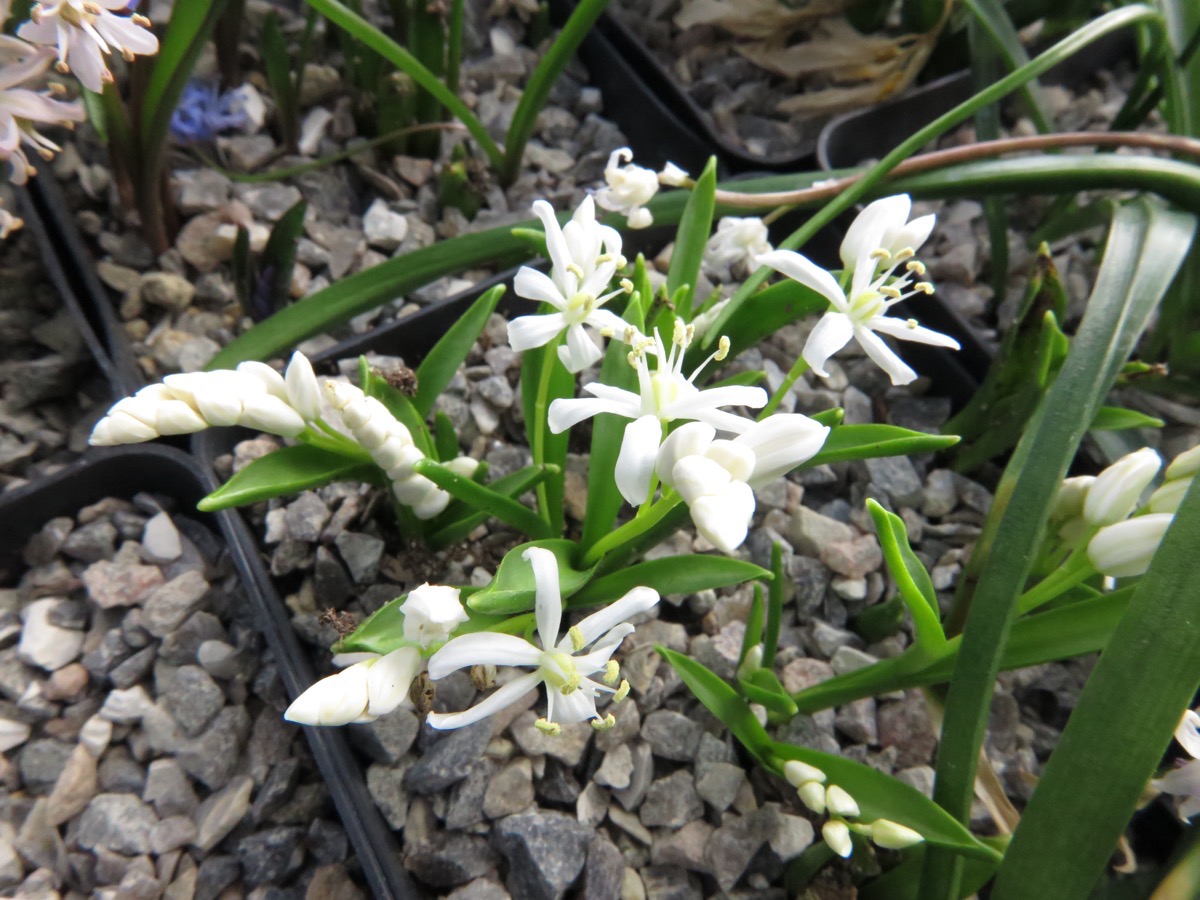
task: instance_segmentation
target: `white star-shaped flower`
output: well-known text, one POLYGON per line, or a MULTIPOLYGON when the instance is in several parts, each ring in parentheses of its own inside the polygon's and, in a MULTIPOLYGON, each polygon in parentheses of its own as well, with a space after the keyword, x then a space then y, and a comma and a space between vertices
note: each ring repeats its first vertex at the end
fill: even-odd
POLYGON ((628 227, 633 229, 648 228, 653 222, 652 213, 643 207, 656 195, 660 185, 658 172, 632 164, 633 153, 627 146, 613 151, 604 170, 606 186, 595 192, 595 201, 604 209, 622 214, 626 217, 628 227))
POLYGON ((533 566, 536 589, 535 612, 538 640, 533 642, 513 635, 485 632, 472 633, 452 639, 429 660, 429 676, 437 681, 456 670, 482 665, 530 668, 534 671, 516 677, 468 710, 451 714, 430 713, 427 722, 437 729, 451 729, 470 725, 505 708, 542 682, 547 688, 547 716, 537 724, 547 733, 557 733, 559 725, 591 720, 596 727, 611 727, 612 717, 602 718, 596 710, 596 697, 601 693, 612 693, 617 701, 628 693, 627 681, 617 687, 619 668, 611 658, 623 639, 635 629, 626 620, 657 605, 660 596, 652 588, 636 587, 620 599, 579 622, 559 638, 562 610, 557 559, 548 549, 532 547, 522 554, 533 566), (592 678, 603 673, 600 682, 592 678))
POLYGON ((514 289, 518 296, 551 305, 557 311, 546 315, 523 316, 508 322, 508 334, 511 347, 518 352, 544 346, 566 330, 566 344, 558 348, 558 356, 570 372, 579 372, 598 361, 603 353, 584 328, 589 325, 609 337, 622 334, 627 325, 618 315, 600 307, 611 298, 632 288, 631 282, 623 281, 621 289, 605 293, 616 273, 626 263, 621 254, 622 240, 617 230, 596 222, 594 202, 590 196, 583 200, 565 227, 560 227, 549 203, 538 199, 532 208, 543 224, 552 268, 549 276, 531 267, 521 267, 514 280, 514 289))
POLYGON ((105 83, 114 80, 104 58, 116 48, 128 61, 136 55, 151 55, 159 50, 158 38, 149 30, 150 21, 137 13, 129 16, 115 15, 129 7, 131 0, 53 0, 33 6, 30 20, 20 27, 17 36, 33 43, 57 47, 58 65, 61 71, 73 71, 83 86, 94 92, 102 92, 105 83))

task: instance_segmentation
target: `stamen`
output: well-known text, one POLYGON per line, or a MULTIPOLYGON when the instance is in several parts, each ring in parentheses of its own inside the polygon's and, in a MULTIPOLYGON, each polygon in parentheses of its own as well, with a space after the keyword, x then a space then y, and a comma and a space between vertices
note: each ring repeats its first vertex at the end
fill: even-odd
POLYGON ((615 660, 608 660, 603 678, 604 683, 611 685, 616 683, 620 675, 619 663, 615 660))
POLYGON ((607 339, 611 339, 615 337, 615 333, 611 327, 606 326, 601 328, 599 332, 601 336, 607 339))
POLYGON ((581 280, 584 280, 585 275, 581 267, 575 263, 570 263, 565 267, 567 271, 575 275, 581 280))
POLYGON ((687 326, 682 320, 677 318, 674 322, 672 341, 673 344, 680 347, 687 347, 687 326))
POLYGON ((623 269, 627 266, 628 262, 627 258, 623 255, 619 254, 616 257, 616 265, 618 269, 623 269))
POLYGON ((568 695, 579 689, 582 683, 582 677, 576 670, 567 681, 561 686, 560 690, 563 695, 568 695))
POLYGON ((900 290, 890 286, 882 286, 878 288, 879 294, 890 299, 900 299, 902 295, 900 290))
POLYGON ((718 349, 712 358, 716 361, 723 361, 728 355, 730 351, 731 345, 730 339, 726 336, 721 336, 718 343, 718 349))
POLYGON ((150 27, 152 23, 150 19, 144 15, 135 13, 130 18, 134 23, 144 27, 150 27))
POLYGON ((628 680, 622 680, 620 685, 612 698, 614 703, 620 703, 627 697, 630 691, 630 685, 628 680))
POLYGON ((920 276, 924 275, 926 272, 926 268, 925 264, 918 260, 913 259, 906 263, 906 270, 920 276))
POLYGON ((905 324, 908 329, 914 330, 918 328, 918 324, 917 320, 913 318, 910 318, 906 320, 905 324))
POLYGON ((571 627, 568 632, 568 637, 570 638, 574 651, 577 652, 583 649, 585 645, 585 637, 580 629, 577 625, 571 627))
POLYGON ((910 259, 914 257, 915 253, 914 249, 909 246, 898 251, 895 255, 896 261, 901 261, 910 259))
POLYGON ((534 723, 536 728, 547 735, 556 737, 561 734, 561 726, 557 723, 551 722, 544 718, 539 718, 534 723))
POLYGON ((611 730, 616 724, 615 716, 610 713, 604 719, 598 718, 590 720, 590 724, 596 732, 601 732, 611 730))
POLYGON ((873 251, 869 254, 869 258, 873 259, 886 261, 891 259, 891 253, 886 249, 881 247, 873 251))
POLYGON ((632 294, 634 289, 633 282, 627 278, 622 278, 619 283, 622 291, 627 294, 632 294))
POLYGON ((920 292, 930 296, 935 293, 934 285, 929 282, 919 282, 914 285, 914 291, 920 292))

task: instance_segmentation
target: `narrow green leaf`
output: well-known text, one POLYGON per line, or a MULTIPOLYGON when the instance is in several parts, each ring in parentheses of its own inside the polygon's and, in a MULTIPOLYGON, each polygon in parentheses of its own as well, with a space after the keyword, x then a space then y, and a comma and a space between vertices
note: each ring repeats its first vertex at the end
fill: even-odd
MULTIPOLYGON (((749 702, 760 704, 770 712, 782 717, 789 719, 795 715, 797 711, 796 705, 782 688, 774 689, 756 683, 752 681, 740 681, 739 686, 744 695, 749 702)), ((767 670, 758 670, 757 674, 767 670)))
MULTIPOLYGON (((1001 0, 964 0, 964 5, 990 40, 1010 71, 1018 69, 1028 64, 1030 59, 1007 13, 1001 0)), ((1041 92, 1036 79, 1032 79, 1018 89, 1033 122, 1040 133, 1049 133, 1054 130, 1050 118, 1043 108, 1041 92)))
POLYGON ((288 209, 273 226, 260 260, 260 271, 271 273, 267 299, 272 311, 285 305, 290 300, 292 279, 298 243, 303 234, 307 203, 302 199, 288 209))
POLYGON ((290 147, 294 147, 299 135, 298 93, 293 81, 293 64, 277 12, 270 12, 263 25, 261 35, 261 50, 266 78, 276 110, 276 117, 282 141, 290 147))
POLYGON ((753 647, 761 642, 764 620, 764 613, 763 592, 760 584, 754 584, 751 606, 747 616, 746 626, 738 660, 739 671, 745 661, 747 656, 753 647))
POLYGON ((819 465, 850 460, 937 452, 952 446, 958 442, 958 437, 949 435, 931 435, 894 426, 893 425, 839 425, 832 428, 821 451, 801 467, 810 468, 819 465))
POLYGON ((683 555, 644 561, 594 579, 575 594, 568 605, 573 608, 597 605, 615 600, 637 586, 651 587, 664 596, 681 596, 742 583, 755 579, 770 578, 770 572, 748 562, 724 556, 708 555, 683 555))
POLYGON ((250 254, 249 243, 249 231, 239 224, 231 256, 231 274, 235 294, 244 311, 253 311, 254 288, 256 279, 254 262, 250 254))
POLYGON ((235 474, 223 485, 200 501, 197 506, 201 511, 210 512, 310 490, 336 481, 379 482, 382 474, 373 464, 305 444, 298 444, 277 450, 251 462, 235 474))
POLYGON ((1086 897, 1100 876, 1171 736, 1200 683, 1200 642, 1196 627, 1195 600, 1200 594, 1200 569, 1194 559, 1200 541, 1200 487, 1191 486, 1150 567, 1137 586, 1126 612, 1089 678, 1022 819, 996 880, 993 896, 997 900, 1031 896, 1086 897))
POLYGON ((434 456, 434 448, 431 436, 422 416, 415 408, 410 398, 398 390, 368 364, 366 357, 359 357, 359 373, 360 387, 367 396, 373 397, 383 403, 392 415, 407 428, 416 446, 427 456, 434 456))
POLYGON ((447 414, 440 410, 435 413, 434 422, 434 442, 437 459, 444 462, 451 461, 459 455, 460 449, 457 432, 451 419, 447 414))
POLYGON ((777 540, 772 543, 771 568, 771 580, 768 586, 768 601, 766 623, 763 641, 764 645, 763 668, 768 671, 773 668, 783 616, 784 580, 782 546, 777 540))
POLYGON ((912 617, 916 642, 922 652, 935 652, 946 642, 940 623, 940 612, 933 583, 926 569, 911 548, 903 520, 886 510, 875 501, 868 498, 866 506, 876 526, 878 538, 889 570, 900 594, 912 617))
POLYGON ((413 471, 427 478, 459 500, 478 510, 484 511, 509 524, 533 538, 545 538, 553 534, 546 522, 522 504, 473 481, 430 459, 423 459, 413 464, 413 471))
POLYGON ((716 157, 710 157, 701 175, 697 178, 679 223, 666 282, 668 293, 673 294, 686 286, 686 291, 676 305, 677 313, 686 321, 690 321, 696 288, 707 243, 712 232, 715 203, 716 175, 716 157))
MULTIPOLYGON (((434 549, 440 549, 465 539, 468 534, 488 519, 491 514, 485 510, 472 512, 466 515, 453 516, 449 509, 432 522, 426 541, 434 549)), ((548 474, 543 467, 530 466, 496 480, 487 485, 490 490, 507 498, 515 499, 538 484, 548 474)))
POLYGON ((732 687, 701 664, 684 655, 658 645, 657 652, 668 661, 691 691, 764 766, 771 766, 773 743, 750 709, 746 701, 737 694, 732 687))
POLYGON ((418 383, 417 391, 411 402, 422 418, 429 415, 438 396, 442 393, 464 361, 485 327, 506 289, 504 285, 496 285, 478 298, 472 305, 447 331, 436 343, 417 369, 418 383))
POLYGON ((564 599, 569 598, 583 587, 590 579, 593 569, 577 569, 572 561, 578 546, 574 542, 563 539, 545 539, 522 544, 509 551, 501 562, 492 581, 469 598, 467 605, 471 611, 491 615, 510 615, 534 609, 535 587, 532 565, 521 556, 528 549, 538 547, 552 551, 558 562, 561 595, 564 599))
POLYGON ((557 357, 557 339, 541 348, 523 353, 521 376, 522 405, 526 421, 526 432, 534 463, 552 467, 551 474, 538 486, 539 504, 542 515, 555 533, 561 533, 564 521, 564 482, 570 429, 555 435, 549 430, 548 411, 553 399, 574 397, 575 379, 557 357))
POLYGON ((1105 406, 1100 409, 1090 425, 1090 430, 1121 430, 1146 427, 1153 428, 1162 428, 1165 423, 1162 419, 1126 408, 1110 406, 1105 406))

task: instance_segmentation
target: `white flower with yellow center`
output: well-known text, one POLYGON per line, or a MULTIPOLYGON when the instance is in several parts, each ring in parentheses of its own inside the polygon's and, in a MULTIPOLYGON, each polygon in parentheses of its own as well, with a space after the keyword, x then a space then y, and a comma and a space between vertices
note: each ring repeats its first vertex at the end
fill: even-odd
POLYGON ((115 49, 128 61, 136 55, 151 55, 159 50, 158 40, 149 28, 150 20, 136 13, 129 16, 115 15, 130 6, 130 0, 54 0, 35 4, 31 12, 31 20, 19 27, 18 36, 33 43, 57 47, 58 67, 63 72, 72 71, 86 89, 99 93, 106 83, 114 80, 104 58, 115 49))
POLYGON ((552 268, 549 276, 531 267, 521 267, 514 280, 514 290, 520 297, 549 304, 557 311, 546 315, 523 316, 508 322, 508 334, 511 347, 518 352, 544 346, 566 330, 566 344, 558 348, 558 356, 570 372, 579 372, 598 361, 603 352, 583 326, 591 326, 607 337, 623 334, 626 324, 618 315, 601 307, 613 297, 632 290, 632 283, 623 279, 620 289, 605 293, 617 271, 626 264, 621 252, 622 240, 617 231, 596 221, 594 201, 587 196, 564 227, 560 227, 549 203, 538 199, 532 208, 543 224, 552 268))
POLYGON ((653 222, 652 213, 643 207, 656 195, 660 185, 658 172, 632 164, 633 153, 627 146, 613 151, 604 170, 606 186, 595 192, 595 201, 604 209, 622 214, 626 217, 628 227, 633 229, 648 228, 653 222))
POLYGON ((818 375, 826 378, 825 361, 854 338, 873 361, 886 371, 894 385, 909 384, 918 376, 878 335, 883 334, 896 339, 955 349, 960 348, 957 340, 917 324, 916 319, 902 319, 885 315, 893 305, 916 294, 931 294, 934 288, 928 281, 912 281, 925 273, 925 266, 914 258, 916 248, 926 239, 933 224, 931 215, 907 222, 910 200, 905 194, 872 203, 854 220, 842 244, 843 281, 849 280, 848 290, 827 271, 797 252, 779 249, 758 257, 756 262, 790 277, 826 298, 832 306, 812 330, 801 355, 818 375))
POLYGON ((739 268, 752 269, 756 258, 773 250, 768 239, 768 227, 760 217, 722 217, 718 223, 717 230, 707 243, 703 261, 705 271, 720 280, 731 280, 734 270, 739 268))
POLYGON ((703 422, 716 429, 740 434, 753 428, 753 421, 720 409, 725 406, 763 407, 768 399, 763 388, 737 385, 700 389, 693 383, 709 360, 724 358, 729 348, 728 338, 721 338, 718 351, 687 377, 682 372, 685 353, 694 336, 692 328, 677 320, 669 353, 658 332, 631 351, 630 356, 638 375, 639 389, 637 393, 599 383, 590 383, 583 388, 595 398, 557 399, 550 404, 548 419, 551 431, 557 434, 598 413, 610 413, 634 420, 626 426, 615 469, 617 487, 627 502, 638 506, 648 498, 658 452, 663 439, 664 426, 675 420, 693 420, 703 422), (652 372, 648 361, 649 354, 657 360, 652 372))
POLYGON ((459 713, 430 713, 428 725, 442 730, 468 726, 509 706, 540 683, 547 686, 547 716, 536 723, 541 730, 554 735, 560 731, 560 725, 589 721, 599 730, 614 725, 613 716, 601 717, 596 708, 597 695, 610 692, 619 703, 629 692, 628 682, 619 681, 619 666, 611 658, 623 639, 635 629, 626 620, 653 608, 660 600, 656 590, 637 586, 620 599, 580 621, 559 639, 562 610, 557 559, 549 550, 534 547, 525 551, 522 556, 532 564, 536 588, 535 615, 539 640, 533 642, 513 635, 480 632, 455 637, 432 656, 428 668, 430 677, 437 680, 457 670, 482 665, 530 668, 534 670, 512 679, 471 708, 459 713))

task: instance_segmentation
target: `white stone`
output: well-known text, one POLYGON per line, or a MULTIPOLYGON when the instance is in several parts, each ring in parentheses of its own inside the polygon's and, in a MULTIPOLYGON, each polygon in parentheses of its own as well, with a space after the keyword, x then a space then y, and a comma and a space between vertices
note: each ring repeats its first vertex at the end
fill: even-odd
POLYGON ((160 512, 147 521, 144 529, 142 543, 144 553, 152 562, 163 563, 178 559, 182 553, 182 541, 179 533, 169 515, 164 512, 160 512))
POLYGON ((334 117, 330 111, 323 107, 314 107, 305 117, 301 125, 298 147, 300 153, 306 156, 314 156, 327 129, 334 117))
POLYGON ((401 244, 407 235, 408 223, 404 216, 391 210, 386 201, 381 198, 375 200, 368 209, 362 220, 363 231, 370 246, 385 250, 393 250, 401 244))
POLYGON ((97 714, 89 718, 80 729, 79 736, 79 742, 95 757, 99 758, 107 748, 112 739, 113 729, 113 722, 97 714))
POLYGON ((62 601, 56 598, 45 598, 29 604, 23 611, 24 622, 18 649, 18 657, 27 664, 40 667, 49 672, 55 671, 73 660, 79 655, 84 639, 84 632, 62 628, 52 623, 49 618, 50 614, 62 601))
POLYGON ((22 744, 29 738, 31 731, 30 724, 9 719, 0 719, 0 752, 6 752, 22 744))
POLYGON ((153 704, 145 689, 141 685, 125 690, 114 690, 109 693, 99 712, 99 716, 116 724, 130 724, 140 721, 153 704))

